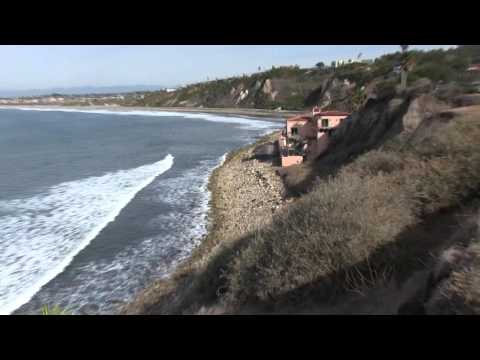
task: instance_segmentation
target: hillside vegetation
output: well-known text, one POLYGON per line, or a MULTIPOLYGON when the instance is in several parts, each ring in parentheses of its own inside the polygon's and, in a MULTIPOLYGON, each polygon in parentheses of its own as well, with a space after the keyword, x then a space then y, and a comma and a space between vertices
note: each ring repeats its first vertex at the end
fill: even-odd
MULTIPOLYGON (((294 66, 280 67, 249 75, 192 84, 171 92, 159 91, 146 93, 143 98, 133 97, 127 98, 123 105, 138 106, 181 107, 257 108, 266 109, 302 110, 317 105, 338 110, 353 111, 362 106, 373 90, 381 82, 386 89, 391 83, 398 83, 399 74, 393 73, 393 68, 400 63, 404 54, 399 52, 378 57, 374 62, 348 64, 339 67, 325 66, 305 69, 294 66)), ((421 78, 429 78, 435 85, 443 83, 454 83, 448 91, 459 93, 474 91, 478 86, 471 83, 479 77, 464 72, 468 65, 480 59, 480 51, 477 46, 463 46, 456 49, 427 51, 411 51, 407 54, 415 60, 415 66, 409 77, 409 82, 412 83, 421 78)))
MULTIPOLYGON (((319 158, 279 171, 290 201, 273 214, 258 215, 254 229, 232 228, 227 242, 217 238, 218 245, 197 252, 195 261, 172 277, 157 284, 147 301, 145 296, 124 311, 128 313, 178 313, 182 314, 215 313, 279 313, 298 312, 335 314, 479 314, 480 310, 480 122, 479 91, 474 89, 475 75, 467 74, 460 62, 478 53, 478 47, 465 47, 454 50, 415 53, 417 64, 406 89, 399 89, 387 73, 382 86, 378 80, 356 79, 372 85, 371 92, 349 119, 343 122, 335 132, 329 150, 319 158), (432 75, 430 61, 441 67, 458 68, 455 72, 432 75)), ((235 154, 228 160, 246 163, 253 160, 235 154)), ((397 54, 384 56, 381 61, 388 62, 397 54)), ((211 233, 215 235, 215 223, 211 233)))

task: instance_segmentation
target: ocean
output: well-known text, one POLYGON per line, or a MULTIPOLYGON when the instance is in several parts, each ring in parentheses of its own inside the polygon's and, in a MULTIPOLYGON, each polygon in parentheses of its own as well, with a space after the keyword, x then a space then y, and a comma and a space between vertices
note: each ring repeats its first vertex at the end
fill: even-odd
POLYGON ((2 109, 0 113, 0 314, 39 314, 43 305, 59 306, 75 314, 114 314, 121 304, 132 300, 137 293, 157 279, 168 276, 180 261, 188 257, 206 233, 208 207, 210 195, 207 189, 208 178, 215 167, 220 165, 229 151, 242 146, 281 126, 278 122, 216 115, 145 111, 123 111, 63 109, 2 109))

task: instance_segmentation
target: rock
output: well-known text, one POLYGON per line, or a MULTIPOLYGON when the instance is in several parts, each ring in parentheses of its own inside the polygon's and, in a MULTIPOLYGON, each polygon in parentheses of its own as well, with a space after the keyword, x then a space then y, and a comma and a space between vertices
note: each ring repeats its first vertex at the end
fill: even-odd
POLYGON ((431 80, 427 78, 421 78, 413 83, 410 87, 407 88, 406 93, 410 96, 411 96, 415 97, 432 91, 433 89, 433 84, 431 80))
POLYGON ((402 119, 404 129, 410 132, 415 130, 424 119, 432 116, 433 114, 438 113, 449 108, 445 104, 441 103, 432 96, 430 95, 424 94, 415 99, 411 102, 407 111, 402 119))
POLYGON ((389 101, 387 111, 389 116, 391 116, 397 112, 401 106, 402 105, 404 104, 405 100, 401 98, 394 98, 389 101))
POLYGON ((266 79, 265 81, 262 89, 263 93, 267 94, 271 94, 272 92, 273 86, 272 88, 272 83, 270 79, 266 79))
POLYGON ((98 313, 99 309, 99 308, 97 305, 93 304, 86 304, 79 309, 79 312, 83 315, 94 315, 98 313))

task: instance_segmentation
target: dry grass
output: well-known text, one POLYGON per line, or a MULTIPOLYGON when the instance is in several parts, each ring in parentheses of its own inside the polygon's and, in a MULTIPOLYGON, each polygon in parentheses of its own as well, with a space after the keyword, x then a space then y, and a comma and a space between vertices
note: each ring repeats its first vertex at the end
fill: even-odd
POLYGON ((264 229, 256 234, 251 243, 234 262, 229 278, 230 282, 230 298, 236 301, 255 300, 266 301, 275 299, 287 292, 311 283, 352 266, 367 259, 369 254, 380 245, 393 240, 399 230, 415 223, 415 217, 407 197, 401 191, 391 191, 394 187, 392 180, 385 176, 352 177, 347 174, 341 174, 336 178, 319 184, 313 192, 299 201, 277 218, 271 227, 264 229))
POLYGON ((338 290, 359 289, 384 281, 398 270, 395 265, 412 256, 412 252, 424 245, 399 241, 404 233, 422 221, 425 216, 459 204, 477 193, 480 183, 480 118, 463 117, 456 119, 422 143, 395 151, 378 150, 367 153, 341 169, 337 175, 318 182, 313 190, 276 216, 272 224, 260 230, 244 241, 246 245, 231 262, 225 274, 228 286, 224 298, 227 303, 235 304, 275 302, 285 300, 304 301, 306 292, 298 293, 298 289, 320 289, 322 296, 334 296, 338 290))
POLYGON ((463 233, 463 238, 462 240, 468 244, 457 244, 447 249, 441 256, 438 261, 433 273, 436 283, 431 296, 425 304, 425 309, 428 314, 480 314, 480 240, 479 221, 478 214, 475 217, 475 225, 463 233))
MULTIPOLYGON (((154 294, 155 302, 148 311, 154 313, 186 313, 265 312, 288 308, 297 311, 316 308, 342 298, 352 292, 363 295, 373 288, 390 287, 394 282, 405 281, 415 270, 424 269, 418 265, 431 256, 432 249, 439 252, 447 235, 442 235, 451 224, 445 224, 442 211, 465 203, 468 199, 477 196, 480 184, 480 118, 472 116, 458 117, 419 140, 398 139, 381 149, 368 152, 342 167, 333 175, 319 177, 311 191, 275 213, 272 222, 266 220, 260 228, 237 232, 236 228, 213 228, 206 240, 194 254, 196 266, 184 266, 184 272, 180 269, 165 289, 160 289, 161 298, 154 294)), ((432 312, 446 312, 445 305, 452 312, 474 312, 479 296, 479 279, 475 267, 463 266, 452 274, 450 283, 445 283, 434 299, 441 299, 430 306, 432 312)), ((217 208, 216 219, 224 224, 229 214, 217 208)), ((228 161, 237 161, 244 151, 231 156, 228 161)), ((213 175, 213 184, 219 180, 213 175)))

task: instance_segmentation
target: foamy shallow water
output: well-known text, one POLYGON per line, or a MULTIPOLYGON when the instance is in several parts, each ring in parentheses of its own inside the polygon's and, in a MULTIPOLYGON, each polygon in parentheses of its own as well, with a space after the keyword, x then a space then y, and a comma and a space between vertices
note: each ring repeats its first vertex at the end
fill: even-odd
MULTIPOLYGON (((37 313, 44 304, 60 305, 76 314, 89 313, 110 314, 153 281, 171 273, 180 261, 188 257, 206 232, 209 193, 207 189, 208 178, 215 167, 222 163, 226 152, 250 141, 280 125, 261 121, 255 126, 243 124, 251 120, 230 118, 211 121, 197 117, 193 119, 159 115, 125 114, 84 113, 42 109, 38 111, 6 111, 16 119, 1 126, 6 117, 0 110, 0 152, 23 160, 24 168, 21 174, 17 172, 15 160, 0 165, 0 282, 0 313, 37 313), (16 185, 38 164, 51 164, 47 172, 53 180, 64 174, 73 179, 33 190, 34 195, 14 197, 1 191, 11 189, 22 194, 30 187, 16 185), (12 135, 2 138, 14 124, 21 123, 28 131, 35 130, 36 150, 23 149, 30 140, 23 127, 17 131, 28 141, 12 141, 12 135), (112 168, 120 166, 116 171, 99 171, 105 167, 112 168), (85 173, 100 173, 94 176, 81 177, 85 173), (11 176, 1 178, 2 169, 11 176), (12 180, 2 188, 1 180, 12 180), (71 142, 64 142, 67 135, 71 142), (28 157, 22 158, 24 150, 28 157)), ((36 176, 44 174, 40 166, 36 176)))
POLYGON ((63 108, 48 108, 26 107, 15 107, 16 109, 30 111, 41 111, 50 112, 54 111, 80 113, 101 114, 108 115, 133 116, 171 117, 218 122, 237 124, 248 129, 267 129, 278 128, 279 124, 272 124, 272 122, 264 120, 255 120, 257 119, 238 116, 227 116, 214 114, 200 113, 192 113, 169 111, 143 110, 118 110, 96 109, 63 108))
POLYGON ((49 189, 46 194, 20 200, 0 201, 0 208, 8 211, 10 215, 0 217, 0 290, 0 314, 8 314, 28 301, 43 286, 64 270, 76 254, 88 245, 109 222, 113 221, 118 214, 132 199, 136 194, 173 165, 173 157, 169 155, 162 160, 156 163, 129 170, 123 170, 101 176, 60 184, 49 189))

